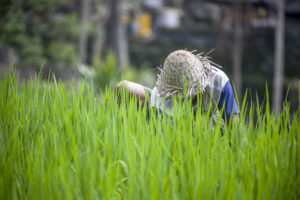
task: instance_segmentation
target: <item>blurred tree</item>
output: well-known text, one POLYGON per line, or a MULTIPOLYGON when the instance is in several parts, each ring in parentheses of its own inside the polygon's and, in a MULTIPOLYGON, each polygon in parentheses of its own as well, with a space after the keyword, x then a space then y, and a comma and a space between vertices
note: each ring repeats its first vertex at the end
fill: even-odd
POLYGON ((106 38, 105 24, 107 20, 107 15, 108 13, 106 4, 102 1, 97 0, 93 3, 95 3, 95 6, 93 6, 95 9, 95 14, 93 17, 93 22, 95 25, 95 32, 93 45, 92 50, 92 59, 94 59, 96 57, 100 58, 103 53, 104 49, 105 41, 107 37, 106 38))
POLYGON ((81 0, 81 8, 80 12, 81 16, 80 28, 79 45, 79 63, 85 63, 87 62, 86 58, 87 52, 87 43, 88 37, 87 26, 89 18, 90 8, 91 1, 89 0, 81 0))
POLYGON ((175 7, 181 7, 183 5, 184 1, 182 0, 165 0, 164 3, 166 6, 175 7))
POLYGON ((62 0, 26 0, 5 0, 0 2, 0 42, 9 45, 17 50, 22 63, 28 66, 40 67, 42 64, 60 62, 69 65, 75 65, 77 62, 76 43, 75 43, 78 33, 78 21, 76 12, 63 10, 64 6, 66 6, 66 1, 62 0))
POLYGON ((273 109, 274 111, 278 110, 281 106, 282 100, 283 80, 284 74, 284 49, 285 45, 284 40, 285 33, 284 35, 285 25, 285 0, 277 0, 277 21, 275 37, 275 50, 274 67, 273 90, 273 109))
POLYGON ((117 57, 118 63, 121 67, 122 68, 128 66, 129 60, 128 44, 127 37, 127 33, 124 25, 122 22, 122 0, 110 0, 109 2, 110 8, 109 29, 110 46, 116 55, 117 57))
POLYGON ((242 89, 242 68, 243 46, 243 4, 242 0, 237 0, 234 4, 234 32, 233 61, 233 74, 234 78, 233 78, 238 98, 239 101, 241 101, 242 89))

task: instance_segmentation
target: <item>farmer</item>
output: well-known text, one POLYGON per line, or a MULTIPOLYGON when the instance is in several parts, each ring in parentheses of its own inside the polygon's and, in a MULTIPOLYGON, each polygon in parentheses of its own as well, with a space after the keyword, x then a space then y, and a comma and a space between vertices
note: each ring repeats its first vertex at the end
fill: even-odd
POLYGON ((235 100, 233 90, 228 78, 224 72, 214 66, 215 64, 210 61, 206 56, 202 57, 200 53, 196 55, 191 52, 184 50, 177 50, 168 55, 165 61, 157 80, 154 88, 150 89, 139 84, 124 80, 118 83, 116 88, 119 89, 123 88, 132 95, 136 95, 143 104, 148 91, 150 95, 150 106, 162 110, 169 115, 174 115, 173 108, 172 97, 181 98, 185 96, 184 91, 184 81, 186 81, 187 92, 186 97, 188 98, 192 98, 194 114, 197 107, 197 92, 200 92, 202 96, 202 110, 207 110, 211 102, 211 108, 214 112, 212 116, 213 123, 215 124, 220 112, 223 108, 222 123, 227 120, 231 117, 236 118, 238 113, 238 109, 235 100))

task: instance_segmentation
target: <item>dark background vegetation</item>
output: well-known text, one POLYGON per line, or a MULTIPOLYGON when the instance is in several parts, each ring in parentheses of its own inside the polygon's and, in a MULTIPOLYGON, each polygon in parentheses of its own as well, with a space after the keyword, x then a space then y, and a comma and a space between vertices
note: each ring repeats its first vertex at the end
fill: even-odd
MULTIPOLYGON (((237 87, 240 100, 247 89, 254 100, 257 94, 261 102, 265 99, 266 83, 271 97, 274 92, 273 85, 276 81, 274 75, 276 42, 276 28, 279 22, 277 15, 279 8, 276 0, 179 0, 172 1, 164 0, 18 0, 1 0, 0 5, 0 72, 3 77, 8 71, 11 63, 19 72, 21 78, 28 78, 40 71, 42 65, 46 79, 50 71, 55 73, 56 77, 66 82, 72 79, 79 80, 85 76, 102 88, 109 84, 114 84, 121 79, 135 81, 150 87, 154 86, 157 72, 156 68, 163 65, 164 60, 171 51, 178 49, 196 50, 200 52, 208 52, 215 49, 210 55, 215 63, 219 64, 237 87)), ((282 96, 283 100, 287 97, 293 110, 298 109, 298 91, 300 72, 299 64, 300 50, 300 2, 296 0, 284 0, 284 47, 281 53, 284 60, 283 67, 282 96)))

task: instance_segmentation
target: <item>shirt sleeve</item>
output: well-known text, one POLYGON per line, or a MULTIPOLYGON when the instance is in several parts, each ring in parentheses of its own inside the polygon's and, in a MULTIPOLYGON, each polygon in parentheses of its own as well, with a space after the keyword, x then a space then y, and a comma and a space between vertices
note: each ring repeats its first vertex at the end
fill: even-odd
POLYGON ((229 81, 227 81, 227 82, 223 88, 221 93, 220 98, 218 105, 218 109, 221 110, 222 110, 223 106, 224 106, 224 111, 222 117, 223 119, 227 118, 228 119, 230 118, 231 114, 237 114, 238 112, 237 104, 236 103, 234 97, 234 93, 231 85, 229 81), (225 104, 225 107, 224 105, 225 104))

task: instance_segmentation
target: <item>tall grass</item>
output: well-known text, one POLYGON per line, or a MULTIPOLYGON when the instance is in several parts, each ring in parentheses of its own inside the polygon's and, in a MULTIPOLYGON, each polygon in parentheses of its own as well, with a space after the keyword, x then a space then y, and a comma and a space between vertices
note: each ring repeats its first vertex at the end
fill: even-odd
POLYGON ((260 105, 256 102, 248 102, 246 97, 241 105, 240 119, 225 126, 222 137, 220 129, 220 122, 213 128, 208 113, 198 113, 195 121, 187 101, 179 104, 179 112, 172 119, 162 114, 157 115, 155 110, 150 110, 148 115, 146 107, 136 107, 136 99, 126 100, 124 93, 119 103, 117 96, 108 89, 100 98, 94 92, 94 87, 81 81, 78 89, 66 90, 63 83, 51 79, 42 83, 37 77, 26 83, 17 81, 17 77, 12 73, 0 81, 0 199, 299 199, 300 178, 299 174, 300 166, 299 158, 300 152, 299 144, 300 131, 299 112, 291 118, 288 102, 283 105, 281 112, 275 115, 270 111, 268 98, 265 105, 260 105))

